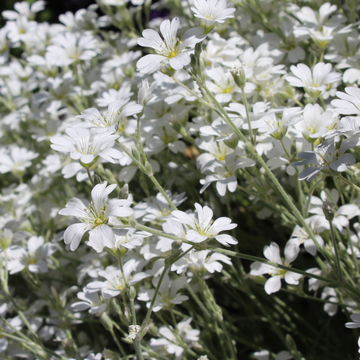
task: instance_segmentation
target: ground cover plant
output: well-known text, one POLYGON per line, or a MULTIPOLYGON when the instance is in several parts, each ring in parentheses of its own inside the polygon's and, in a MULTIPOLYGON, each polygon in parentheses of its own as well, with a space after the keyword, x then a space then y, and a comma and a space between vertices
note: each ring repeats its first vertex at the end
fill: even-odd
POLYGON ((229 360, 242 359, 311 360, 354 359, 359 351, 360 303, 360 151, 360 66, 359 5, 356 0, 336 1, 234 0, 145 1, 99 0, 88 8, 60 15, 58 23, 50 24, 39 19, 46 6, 45 1, 15 3, 14 10, 4 10, 0 41, 0 359, 64 360, 167 359, 229 360))

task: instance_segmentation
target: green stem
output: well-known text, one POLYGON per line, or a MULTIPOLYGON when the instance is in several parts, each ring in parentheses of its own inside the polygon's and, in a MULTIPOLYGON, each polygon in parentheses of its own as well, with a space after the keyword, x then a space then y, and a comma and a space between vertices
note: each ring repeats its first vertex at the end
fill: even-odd
POLYGON ((141 326, 141 328, 137 336, 140 340, 145 336, 146 332, 146 330, 145 330, 149 321, 154 304, 161 285, 163 279, 168 269, 168 267, 164 267, 159 280, 153 297, 149 308, 147 312, 146 316, 141 326))
POLYGON ((250 117, 249 113, 248 104, 245 93, 244 88, 241 88, 242 93, 242 97, 246 112, 247 119, 249 128, 251 143, 254 144, 255 144, 253 135, 253 131, 252 130, 250 117))
POLYGON ((90 171, 87 167, 86 170, 90 181, 93 187, 95 186, 94 181, 92 178, 91 173, 90 175, 90 171))
POLYGON ((333 225, 332 220, 329 220, 330 227, 330 231, 331 239, 335 252, 335 260, 337 271, 338 278, 341 283, 342 281, 342 274, 340 262, 339 252, 339 248, 338 243, 335 237, 333 225))
POLYGON ((351 181, 348 180, 340 174, 338 175, 340 179, 341 179, 346 183, 356 189, 356 190, 360 192, 360 187, 359 187, 351 182, 351 181))
POLYGON ((156 187, 161 193, 165 198, 173 210, 177 210, 177 208, 173 203, 164 190, 153 175, 152 173, 148 173, 144 165, 143 165, 132 155, 131 151, 130 151, 117 140, 116 141, 117 143, 122 149, 134 162, 137 165, 141 171, 147 175, 156 187))

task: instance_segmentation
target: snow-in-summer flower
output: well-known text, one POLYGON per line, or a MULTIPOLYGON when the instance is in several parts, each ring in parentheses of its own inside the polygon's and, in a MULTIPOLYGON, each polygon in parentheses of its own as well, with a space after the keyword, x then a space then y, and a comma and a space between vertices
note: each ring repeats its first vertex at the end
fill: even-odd
POLYGON ((354 115, 360 116, 360 89, 356 87, 345 87, 345 93, 340 91, 336 92, 336 95, 339 99, 332 100, 331 103, 335 108, 338 113, 344 115, 351 115, 356 114, 354 115))
POLYGON ((220 232, 234 229, 238 225, 234 223, 231 223, 231 219, 227 217, 220 217, 213 222, 212 218, 213 216, 213 211, 207 206, 202 207, 199 203, 195 203, 195 207, 196 209, 194 214, 189 214, 182 211, 176 210, 172 212, 173 219, 190 227, 186 234, 186 239, 191 242, 198 243, 214 238, 220 243, 226 246, 237 244, 238 242, 233 236, 225 234, 220 234, 220 232))
POLYGON ((304 64, 299 64, 296 66, 292 65, 290 69, 295 76, 287 76, 286 79, 292 86, 297 87, 302 87, 306 90, 312 93, 319 94, 325 91, 328 85, 336 82, 341 79, 341 74, 336 72, 331 72, 333 66, 329 63, 326 64, 322 62, 316 64, 312 70, 308 66, 304 64))
POLYGON ((52 142, 51 147, 55 150, 62 152, 69 153, 71 158, 85 164, 92 164, 97 158, 99 156, 107 162, 115 163, 124 156, 120 151, 112 148, 115 141, 118 137, 118 135, 114 135, 107 132, 100 132, 95 128, 90 129, 79 127, 74 128, 72 127, 68 127, 64 130, 69 137, 53 137, 49 140, 52 142))
POLYGON ((10 260, 8 265, 8 269, 10 274, 14 274, 23 270, 26 269, 33 273, 46 273, 48 269, 47 262, 47 258, 53 254, 56 250, 56 245, 52 243, 44 243, 44 238, 41 236, 32 236, 27 242, 27 249, 20 247, 11 248, 8 253, 10 260))
POLYGON ((115 199, 108 200, 108 195, 116 188, 117 184, 112 184, 108 186, 106 181, 95 186, 91 192, 92 201, 87 208, 82 201, 75 197, 69 200, 65 207, 59 211, 59 215, 75 216, 82 222, 70 225, 65 231, 64 236, 64 242, 69 245, 72 251, 76 250, 80 243, 82 236, 89 230, 89 240, 88 245, 94 248, 97 252, 101 252, 104 247, 113 248, 116 242, 116 238, 112 229, 108 224, 112 217, 128 217, 132 215, 134 211, 130 208, 131 200, 115 199))
POLYGON ((140 261, 136 261, 135 259, 131 259, 123 265, 123 271, 111 265, 106 268, 105 270, 99 271, 98 275, 106 279, 105 281, 96 281, 89 283, 86 287, 88 290, 95 291, 101 290, 102 294, 105 298, 109 298, 114 297, 120 294, 125 288, 126 283, 132 285, 140 281, 148 276, 148 275, 142 272, 138 272, 132 276, 131 274, 136 270, 140 263, 140 261))
POLYGON ((347 149, 342 145, 339 150, 335 149, 333 138, 328 141, 320 145, 313 151, 300 152, 298 155, 299 158, 304 160, 293 163, 292 162, 292 166, 311 165, 316 165, 307 168, 302 171, 298 176, 299 180, 305 180, 310 181, 321 171, 328 173, 332 170, 338 172, 342 172, 346 170, 348 165, 354 164, 356 161, 354 155, 348 153, 344 154, 347 149))
POLYGON ((194 12, 194 16, 200 20, 200 25, 206 27, 206 28, 211 27, 216 23, 224 23, 227 18, 232 18, 234 17, 233 13, 235 12, 236 8, 227 8, 226 0, 194 0, 193 7, 190 8, 194 12))
POLYGON ((22 174, 26 168, 30 167, 32 163, 31 161, 39 156, 39 154, 21 147, 13 146, 8 149, 0 149, 0 174, 11 172, 15 174, 22 174))
MULTIPOLYGON (((279 291, 281 287, 281 279, 284 279, 287 284, 293 285, 297 285, 302 275, 289 271, 281 269, 271 265, 259 262, 254 262, 251 266, 250 274, 256 276, 266 274, 268 274, 272 276, 266 281, 265 286, 265 290, 267 294, 270 294, 279 291)), ((284 251, 285 255, 285 259, 281 258, 280 253, 280 249, 278 245, 273 241, 269 246, 265 246, 264 251, 264 256, 269 260, 275 263, 287 266, 296 259, 299 251, 297 245, 288 243, 284 251)))
POLYGON ((177 33, 180 23, 179 18, 175 17, 172 21, 168 20, 163 21, 160 26, 160 30, 162 37, 154 30, 150 29, 145 29, 142 33, 143 37, 138 39, 138 43, 140 46, 153 48, 157 54, 150 54, 143 57, 137 62, 137 69, 142 73, 152 73, 158 70, 163 65, 169 64, 171 68, 177 70, 181 69, 185 66, 190 64, 190 52, 194 45, 204 40, 205 36, 201 27, 198 27, 187 30, 181 40, 178 40, 177 33))
POLYGON ((89 123, 89 126, 91 126, 105 129, 112 133, 116 132, 120 123, 122 118, 134 115, 140 113, 143 109, 142 105, 129 102, 131 98, 126 98, 113 102, 108 105, 108 109, 101 114, 98 109, 94 108, 90 108, 85 110, 81 112, 81 115, 78 115, 76 118, 83 119, 89 123))

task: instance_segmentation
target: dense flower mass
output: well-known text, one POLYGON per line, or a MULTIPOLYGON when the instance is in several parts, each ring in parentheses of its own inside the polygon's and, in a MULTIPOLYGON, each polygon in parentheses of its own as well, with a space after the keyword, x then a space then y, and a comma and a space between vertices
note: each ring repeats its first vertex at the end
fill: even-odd
POLYGON ((1 13, 0 32, 0 360, 106 360, 123 359, 182 360, 253 359, 264 360, 333 360, 354 358, 360 344, 356 329, 360 327, 360 2, 349 0, 341 2, 273 0, 232 1, 220 0, 159 1, 129 0, 99 0, 85 9, 60 14, 57 24, 42 21, 53 17, 55 2, 38 0, 19 2, 1 13))

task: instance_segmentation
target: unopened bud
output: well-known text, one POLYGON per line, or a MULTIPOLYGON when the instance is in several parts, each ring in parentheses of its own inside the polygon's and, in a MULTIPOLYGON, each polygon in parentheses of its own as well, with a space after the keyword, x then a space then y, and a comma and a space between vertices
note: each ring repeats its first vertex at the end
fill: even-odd
POLYGON ((200 59, 200 57, 202 50, 202 43, 200 42, 195 45, 195 50, 194 54, 196 58, 200 59))
POLYGON ((130 290, 129 288, 128 294, 130 301, 133 301, 135 299, 136 295, 136 291, 134 287, 132 286, 130 286, 130 290))
POLYGON ((133 156, 134 157, 136 161, 140 162, 141 160, 140 154, 139 150, 135 147, 132 147, 131 151, 133 156))
POLYGON ((111 303, 114 310, 117 314, 122 314, 121 308, 119 304, 118 300, 113 298, 112 302, 111 303))
POLYGON ((105 328, 106 330, 111 331, 112 331, 113 327, 113 323, 109 316, 105 313, 103 313, 100 318, 100 320, 102 324, 105 328))
POLYGON ((182 243, 182 241, 178 240, 172 242, 172 249, 169 256, 165 260, 165 267, 170 267, 176 260, 180 255, 182 251, 181 249, 182 243))
POLYGON ((335 205, 332 202, 328 201, 324 201, 322 207, 325 218, 329 221, 332 221, 334 218, 335 209, 335 205))
POLYGON ((234 68, 230 70, 230 72, 234 80, 234 81, 239 88, 244 89, 246 84, 246 76, 244 68, 244 66, 239 66, 241 67, 234 67, 234 68))
POLYGON ((144 166, 145 168, 145 172, 148 176, 152 176, 153 174, 152 168, 150 163, 147 161, 146 161, 144 166))
POLYGON ((131 313, 130 309, 126 306, 125 305, 124 314, 125 316, 129 323, 131 320, 131 313))
POLYGON ((166 75, 170 76, 171 77, 175 74, 176 70, 171 67, 172 66, 166 65, 162 65, 159 70, 161 72, 166 75))
POLYGON ((70 338, 71 339, 65 339, 63 343, 64 348, 66 356, 70 358, 73 358, 75 356, 74 341, 74 340, 70 338))
POLYGON ((2 232, 0 232, 0 249, 5 250, 12 244, 13 239, 13 235, 12 231, 8 229, 4 229, 4 231, 2 232))
POLYGON ((93 178, 94 184, 95 185, 97 185, 103 182, 103 181, 99 175, 97 174, 95 174, 93 178))
POLYGON ((129 195, 129 187, 127 183, 125 183, 123 187, 120 190, 118 196, 119 199, 127 199, 129 195))
POLYGON ((190 54, 191 62, 191 67, 192 71, 195 76, 198 75, 198 67, 199 61, 197 57, 194 54, 190 54))

